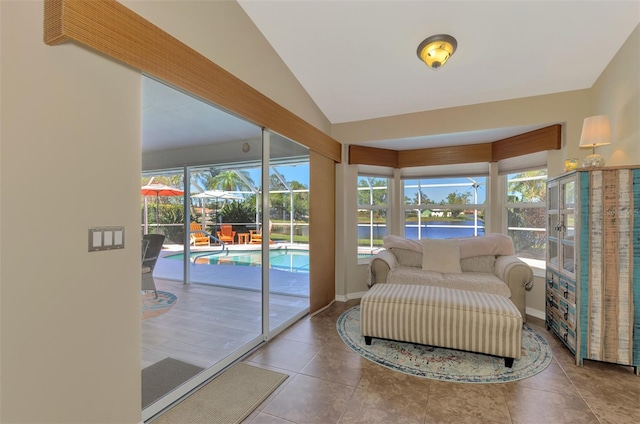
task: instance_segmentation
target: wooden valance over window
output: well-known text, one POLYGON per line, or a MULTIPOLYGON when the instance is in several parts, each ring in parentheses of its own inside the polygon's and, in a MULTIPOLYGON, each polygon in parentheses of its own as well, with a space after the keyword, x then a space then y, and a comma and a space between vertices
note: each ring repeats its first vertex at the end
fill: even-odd
POLYGON ((421 166, 446 165, 485 162, 495 162, 514 157, 550 150, 557 150, 561 148, 561 125, 557 124, 515 136, 493 142, 460 146, 429 148, 398 151, 353 145, 349 146, 349 164, 357 164, 383 166, 395 168, 403 168, 421 166))

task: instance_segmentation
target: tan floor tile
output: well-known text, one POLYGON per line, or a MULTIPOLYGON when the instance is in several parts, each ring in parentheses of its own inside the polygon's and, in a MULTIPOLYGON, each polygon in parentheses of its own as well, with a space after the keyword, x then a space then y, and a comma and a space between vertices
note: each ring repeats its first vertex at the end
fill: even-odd
POLYGON ((328 346, 325 346, 299 373, 347 385, 355 386, 359 383, 366 360, 356 353, 352 351, 328 346))
POLYGON ((247 418, 242 424, 289 424, 292 422, 286 420, 263 413, 258 413, 255 417, 251 417, 251 419, 247 418))
POLYGON ((640 422, 640 377, 633 374, 632 368, 613 364, 585 360, 582 367, 575 366, 564 368, 577 389, 602 423, 609 424, 617 424, 636 423, 640 422))
POLYGON ((316 423, 320 424, 337 423, 354 391, 354 387, 327 381, 299 374, 263 409, 264 413, 297 423, 311 424, 316 423))
POLYGON ((363 370, 361 380, 344 413, 339 423, 424 423, 429 391, 432 380, 415 377, 394 371, 370 362, 363 370))
POLYGON ((289 340, 297 341, 322 346, 331 338, 337 334, 335 321, 324 319, 316 318, 311 320, 304 320, 296 324, 291 328, 281 334, 279 337, 289 340))
POLYGON ((375 363, 368 361, 362 373, 362 376, 358 388, 367 390, 369 392, 379 392, 388 395, 400 395, 410 393, 417 393, 421 395, 427 394, 431 384, 435 383, 435 381, 398 372, 387 368, 375 363))
POLYGON ((332 336, 332 337, 328 339, 325 345, 326 346, 333 348, 337 348, 345 350, 352 352, 354 352, 342 339, 337 333, 332 336))
POLYGON ((507 401, 512 420, 514 424, 538 424, 543 423, 566 424, 597 424, 598 420, 581 397, 568 395, 561 395, 551 392, 526 388, 518 388, 507 392, 507 401))
POLYGON ((436 381, 430 385, 425 423, 454 423, 458 424, 475 423, 498 423, 511 424, 511 421, 507 404, 504 385, 498 384, 488 384, 484 385, 476 384, 451 383, 436 381))
POLYGON ((388 394, 383 391, 370 391, 363 388, 357 388, 355 392, 349 401, 345 411, 339 422, 353 424, 359 423, 366 424, 372 423, 417 424, 424 423, 427 398, 427 393, 418 393, 388 394))
POLYGON ((563 370, 556 362, 552 362, 544 371, 534 376, 513 382, 504 384, 508 390, 516 388, 529 388, 548 391, 560 394, 567 395, 577 396, 579 395, 572 383, 563 370))
POLYGON ((251 356, 250 361, 290 371, 297 372, 301 370, 322 348, 321 347, 282 338, 278 337, 270 342, 253 355, 251 356))

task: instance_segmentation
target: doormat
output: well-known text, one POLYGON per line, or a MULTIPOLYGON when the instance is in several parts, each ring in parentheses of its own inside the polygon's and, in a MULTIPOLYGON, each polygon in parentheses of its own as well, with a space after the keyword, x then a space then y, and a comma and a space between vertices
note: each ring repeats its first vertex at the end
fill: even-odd
POLYGON ((142 370, 142 409, 143 409, 201 372, 203 368, 169 357, 147 367, 142 370))
POLYGON ((241 422, 273 392, 277 387, 285 381, 289 375, 264 369, 241 362, 234 365, 215 378, 183 401, 153 421, 154 424, 197 423, 222 424, 236 424, 241 422))

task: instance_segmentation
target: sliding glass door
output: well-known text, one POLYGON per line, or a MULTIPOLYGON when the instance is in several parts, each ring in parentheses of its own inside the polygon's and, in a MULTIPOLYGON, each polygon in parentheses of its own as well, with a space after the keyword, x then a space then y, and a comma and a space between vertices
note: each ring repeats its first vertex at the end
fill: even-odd
POLYGON ((269 132, 266 136, 269 142, 268 203, 268 216, 262 223, 264 243, 263 247, 269 251, 269 331, 276 333, 309 311, 309 275, 310 269, 309 250, 309 152, 307 148, 275 133, 269 132))
POLYGON ((142 317, 142 373, 143 419, 149 419, 255 347, 293 323, 309 311, 308 211, 309 191, 309 151, 304 147, 146 77, 143 84, 143 168, 158 167, 143 173, 142 186, 159 183, 176 188, 173 195, 142 196, 142 233, 160 233, 166 236, 152 274, 158 292, 143 292, 141 296, 151 312, 142 317))

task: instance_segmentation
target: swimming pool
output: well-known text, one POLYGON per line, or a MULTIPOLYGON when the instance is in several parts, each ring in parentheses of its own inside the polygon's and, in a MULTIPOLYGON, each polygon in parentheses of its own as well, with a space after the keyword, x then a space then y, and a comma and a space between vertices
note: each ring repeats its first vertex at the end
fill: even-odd
MULTIPOLYGON (((190 252, 191 262, 195 264, 216 265, 255 266, 261 266, 262 262, 262 254, 261 250, 228 250, 223 252, 217 251, 205 252, 201 251, 197 252, 190 252)), ((271 249, 269 252, 269 260, 271 268, 292 272, 309 273, 309 251, 298 249, 271 249)), ((184 254, 180 253, 169 255, 164 258, 168 259, 183 260, 184 254)), ((371 256, 359 254, 359 256, 371 256)))
MULTIPOLYGON (((256 266, 261 266, 262 262, 262 252, 259 250, 229 250, 222 253, 218 251, 210 252, 191 252, 191 262, 196 264, 217 265, 256 266)), ((293 249, 274 249, 269 251, 269 261, 272 269, 278 269, 293 272, 309 273, 309 253, 307 250, 293 249)), ((165 258, 169 259, 177 259, 182 260, 184 255, 180 254, 170 255, 165 258)))

